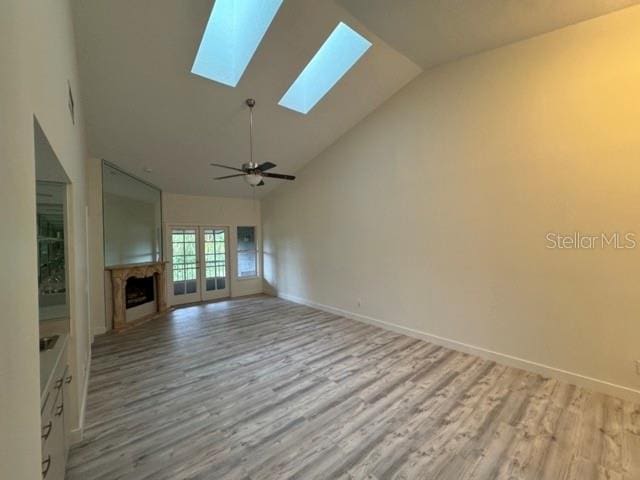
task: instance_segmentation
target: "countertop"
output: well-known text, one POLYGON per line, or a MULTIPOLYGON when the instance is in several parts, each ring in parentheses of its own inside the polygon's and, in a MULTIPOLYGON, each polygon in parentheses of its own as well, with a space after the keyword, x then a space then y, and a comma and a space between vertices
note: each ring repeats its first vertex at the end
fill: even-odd
POLYGON ((61 360, 61 355, 68 340, 68 334, 64 333, 55 333, 60 336, 53 349, 40 352, 40 379, 41 401, 41 407, 46 400, 46 396, 50 385, 53 380, 53 374, 61 360))

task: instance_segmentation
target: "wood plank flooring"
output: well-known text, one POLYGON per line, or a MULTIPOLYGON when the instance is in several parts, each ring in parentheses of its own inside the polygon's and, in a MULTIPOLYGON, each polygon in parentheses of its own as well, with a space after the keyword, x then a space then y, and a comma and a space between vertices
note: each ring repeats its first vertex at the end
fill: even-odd
POLYGON ((372 479, 515 479, 628 480, 640 478, 640 406, 350 320, 271 297, 258 297, 187 307, 122 334, 101 336, 94 344, 84 440, 71 450, 66 477, 71 480, 162 479, 372 479))

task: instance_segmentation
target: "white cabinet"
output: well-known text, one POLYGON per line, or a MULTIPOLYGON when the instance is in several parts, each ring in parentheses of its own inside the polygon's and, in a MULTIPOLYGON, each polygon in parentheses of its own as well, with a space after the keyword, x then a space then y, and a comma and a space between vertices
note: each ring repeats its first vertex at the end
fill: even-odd
POLYGON ((68 447, 68 440, 69 419, 65 420, 65 403, 68 404, 69 389, 71 378, 68 374, 66 347, 61 351, 56 367, 48 384, 48 388, 41 410, 42 429, 41 433, 42 441, 42 478, 48 480, 64 480, 65 472, 66 455, 68 447))
POLYGON ((63 395, 63 406, 64 404, 63 418, 65 437, 65 463, 70 446, 71 417, 70 408, 71 403, 70 398, 71 392, 72 376, 69 368, 67 365, 64 375, 64 382, 62 391, 63 395))

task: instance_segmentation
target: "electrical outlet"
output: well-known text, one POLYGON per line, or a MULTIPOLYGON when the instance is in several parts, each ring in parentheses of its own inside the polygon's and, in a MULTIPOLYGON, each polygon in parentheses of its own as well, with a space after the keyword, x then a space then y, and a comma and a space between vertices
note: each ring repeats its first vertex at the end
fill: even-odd
MULTIPOLYGON (((360 307, 362 306, 362 301, 361 299, 357 299, 357 306, 360 307)), ((639 369, 640 367, 640 361, 638 361, 639 363, 639 369)))
POLYGON ((640 360, 636 360, 635 362, 636 370, 636 374, 639 375, 640 375, 640 360))

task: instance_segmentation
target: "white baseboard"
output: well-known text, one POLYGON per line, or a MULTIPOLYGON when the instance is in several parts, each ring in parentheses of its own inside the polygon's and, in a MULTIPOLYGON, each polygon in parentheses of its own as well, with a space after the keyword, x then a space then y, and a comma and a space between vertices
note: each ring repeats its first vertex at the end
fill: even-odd
POLYGON ((93 328, 92 335, 95 336, 105 334, 107 331, 106 326, 102 325, 98 326, 94 326, 93 328))
POLYGON ((455 350, 474 355, 486 359, 495 361, 501 364, 529 371, 560 380, 601 393, 636 402, 640 401, 640 390, 634 389, 602 380, 506 354, 501 353, 432 334, 427 333, 335 307, 321 304, 302 298, 278 292, 277 297, 296 303, 301 304, 347 318, 380 327, 384 329, 416 338, 455 350))
POLYGON ((73 445, 82 441, 85 417, 86 406, 88 394, 88 389, 90 372, 91 368, 91 354, 88 354, 87 365, 85 371, 84 386, 82 394, 82 398, 80 400, 79 419, 79 423, 78 428, 70 430, 70 444, 73 445))
POLYGON ((69 445, 74 445, 81 442, 82 440, 82 431, 79 427, 78 429, 72 429, 69 433, 69 445))

